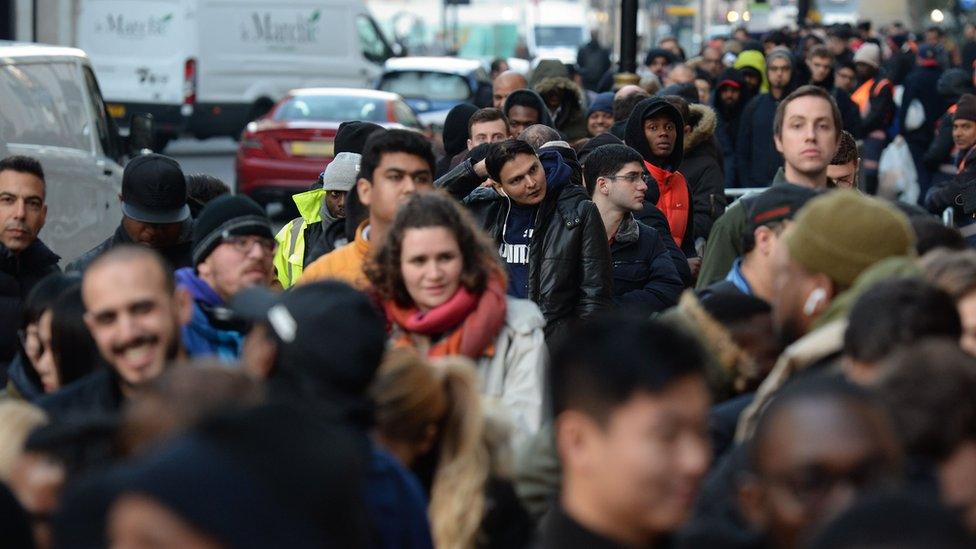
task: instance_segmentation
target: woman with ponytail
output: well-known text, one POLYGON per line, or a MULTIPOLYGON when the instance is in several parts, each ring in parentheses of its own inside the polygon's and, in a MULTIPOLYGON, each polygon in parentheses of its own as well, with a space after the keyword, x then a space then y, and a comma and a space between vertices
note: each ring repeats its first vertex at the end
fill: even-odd
POLYGON ((537 306, 531 301, 507 297, 505 272, 490 240, 479 231, 467 212, 450 197, 437 193, 421 193, 413 196, 399 210, 386 240, 366 266, 366 273, 389 321, 391 346, 411 348, 428 357, 463 356, 475 361, 483 395, 499 400, 514 421, 517 439, 523 440, 536 431, 540 425, 544 369, 547 358, 543 330, 545 322, 537 306))
POLYGON ((376 440, 405 466, 418 474, 429 495, 428 515, 435 547, 439 549, 498 548, 519 548, 527 545, 532 533, 531 521, 519 503, 511 482, 507 465, 510 461, 508 425, 487 413, 477 387, 477 378, 470 360, 457 356, 429 361, 410 349, 393 349, 382 366, 371 391, 376 407, 376 440))

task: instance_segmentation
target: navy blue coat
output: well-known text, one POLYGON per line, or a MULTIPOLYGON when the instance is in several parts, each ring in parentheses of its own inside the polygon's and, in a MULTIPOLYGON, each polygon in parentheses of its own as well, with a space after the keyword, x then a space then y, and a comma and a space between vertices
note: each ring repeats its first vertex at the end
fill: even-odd
POLYGON ((901 106, 898 112, 899 127, 908 142, 926 148, 934 141, 936 123, 946 111, 949 105, 939 93, 935 84, 943 72, 940 67, 916 67, 906 78, 901 106), (925 111, 925 120, 921 127, 915 130, 909 131, 905 129, 905 121, 908 109, 914 99, 918 99, 925 111))
POLYGON ((684 286, 683 282, 659 233, 651 227, 635 220, 632 215, 628 215, 623 221, 611 246, 611 253, 613 272, 613 292, 615 301, 620 305, 634 307, 648 313, 659 312, 676 305, 684 286))
POLYGON ((778 169, 784 165, 782 155, 776 150, 773 138, 773 122, 779 101, 768 92, 754 97, 742 112, 735 150, 736 159, 735 163, 738 171, 738 183, 740 187, 769 187, 778 169))

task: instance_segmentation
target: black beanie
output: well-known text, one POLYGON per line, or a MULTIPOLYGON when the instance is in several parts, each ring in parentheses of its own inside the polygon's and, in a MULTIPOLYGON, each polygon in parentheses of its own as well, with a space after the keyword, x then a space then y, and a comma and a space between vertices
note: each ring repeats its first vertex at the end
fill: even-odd
POLYGON ((193 233, 192 257, 194 267, 200 263, 228 236, 253 235, 274 238, 271 222, 262 208, 250 198, 242 195, 224 195, 213 200, 206 205, 195 222, 193 233))
POLYGON ((377 131, 386 131, 383 127, 370 122, 354 121, 348 121, 340 124, 334 139, 334 154, 338 154, 342 152, 352 152, 358 154, 362 154, 366 140, 372 134, 377 131))
POLYGON ((959 99, 956 110, 953 116, 953 120, 963 120, 976 121, 976 96, 969 94, 964 94, 959 99))

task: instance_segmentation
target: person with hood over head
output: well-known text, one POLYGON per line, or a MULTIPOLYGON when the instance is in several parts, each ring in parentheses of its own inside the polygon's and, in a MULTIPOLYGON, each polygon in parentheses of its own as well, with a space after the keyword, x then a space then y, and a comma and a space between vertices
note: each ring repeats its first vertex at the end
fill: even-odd
POLYGON ((471 117, 478 109, 475 105, 468 103, 460 103, 452 108, 447 114, 442 134, 445 155, 437 161, 435 177, 439 177, 450 170, 452 162, 455 156, 467 150, 467 142, 470 137, 469 132, 469 121, 471 117))
POLYGON ((713 96, 712 104, 717 116, 716 136, 720 145, 723 159, 725 180, 725 188, 731 188, 738 187, 735 151, 742 111, 751 97, 744 83, 741 72, 735 69, 726 69, 718 79, 713 96))
POLYGON ((627 123, 625 143, 639 152, 644 160, 644 166, 656 184, 659 195, 655 205, 667 216, 673 239, 688 257, 695 257, 692 212, 691 193, 686 179, 678 170, 684 155, 684 131, 685 123, 679 111, 664 99, 656 97, 639 102, 627 123))
POLYGON ((924 167, 932 173, 931 186, 936 188, 953 177, 956 171, 953 159, 954 142, 952 137, 953 127, 953 116, 957 109, 959 100, 963 95, 976 93, 976 88, 973 83, 972 70, 956 69, 947 69, 937 81, 936 87, 938 92, 949 106, 946 111, 935 123, 935 136, 923 157, 924 167))
POLYGON ((544 100, 553 120, 553 127, 563 133, 568 141, 573 141, 587 136, 587 119, 586 114, 582 107, 582 90, 571 79, 564 77, 547 77, 535 85, 534 89, 544 100))
POLYGON ((546 103, 538 93, 530 89, 523 89, 512 92, 505 101, 502 111, 508 121, 512 139, 516 138, 528 127, 535 124, 542 124, 553 128, 553 123, 546 103))
POLYGON ((724 177, 721 154, 714 136, 716 124, 716 114, 706 105, 690 104, 679 96, 664 96, 665 100, 679 110, 686 125, 681 129, 684 133, 684 156, 679 168, 687 181, 692 195, 694 239, 697 245, 699 239, 706 241, 714 221, 725 211, 726 201, 724 193, 724 177))
POLYGON ((767 77, 766 60, 764 56, 760 51, 752 50, 745 50, 739 54, 732 68, 734 68, 741 71, 745 83, 750 89, 752 95, 769 92, 769 83, 767 77))
POLYGON ((562 77, 569 78, 570 75, 565 64, 556 59, 542 59, 529 75, 528 86, 529 89, 535 89, 537 85, 547 78, 554 77, 562 77))
POLYGON ((935 137, 935 123, 946 110, 949 105, 932 84, 939 81, 944 69, 940 66, 938 49, 923 43, 919 48, 916 66, 906 78, 902 100, 897 116, 899 128, 909 146, 915 164, 920 192, 920 197, 924 197, 931 184, 931 176, 924 163, 924 154, 935 137), (924 119, 919 127, 907 128, 907 116, 909 108, 913 101, 918 101, 924 109, 924 119))
POLYGON ((783 165, 783 157, 776 151, 773 141, 773 121, 778 104, 790 91, 790 84, 793 71, 792 58, 786 50, 777 49, 770 53, 765 63, 768 71, 769 91, 755 97, 748 103, 743 111, 736 143, 736 166, 738 170, 738 182, 741 187, 769 187, 776 173, 783 165))

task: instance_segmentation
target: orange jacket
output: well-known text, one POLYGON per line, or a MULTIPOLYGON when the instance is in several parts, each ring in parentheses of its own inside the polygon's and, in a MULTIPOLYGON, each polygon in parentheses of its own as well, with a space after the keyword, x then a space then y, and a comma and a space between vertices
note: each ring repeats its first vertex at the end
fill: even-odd
POLYGON ((660 193, 660 197, 656 205, 664 214, 668 221, 675 242, 680 249, 687 230, 691 204, 689 188, 684 176, 678 171, 670 172, 646 161, 644 165, 657 182, 660 193))
POLYGON ((362 290, 368 289, 370 285, 364 273, 363 268, 370 251, 370 244, 363 236, 364 229, 368 226, 368 220, 362 223, 357 229, 354 241, 334 250, 318 259, 306 267, 298 281, 299 285, 327 279, 336 279, 350 284, 356 288, 362 290))

